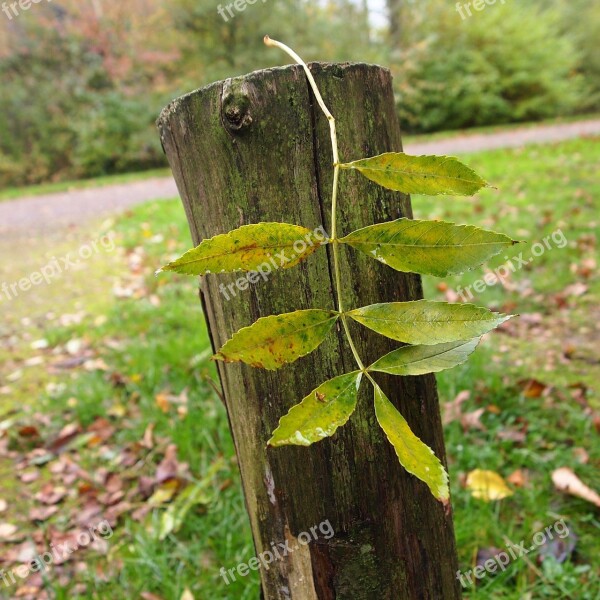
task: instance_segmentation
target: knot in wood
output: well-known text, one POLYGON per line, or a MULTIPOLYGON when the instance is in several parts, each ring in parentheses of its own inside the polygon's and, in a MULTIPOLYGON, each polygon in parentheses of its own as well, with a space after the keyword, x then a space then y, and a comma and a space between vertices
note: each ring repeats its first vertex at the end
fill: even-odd
POLYGON ((249 126, 253 120, 250 111, 250 100, 246 93, 240 90, 228 89, 224 94, 222 106, 225 124, 229 130, 239 131, 249 126))

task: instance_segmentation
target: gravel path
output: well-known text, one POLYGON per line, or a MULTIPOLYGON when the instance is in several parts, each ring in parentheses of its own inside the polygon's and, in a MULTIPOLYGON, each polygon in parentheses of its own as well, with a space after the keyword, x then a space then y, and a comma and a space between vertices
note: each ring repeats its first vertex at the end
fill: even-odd
MULTIPOLYGON (((154 178, 132 183, 89 189, 72 190, 67 192, 0 202, 0 234, 4 240, 9 240, 52 232, 56 233, 127 209, 137 204, 152 200, 176 197, 177 191, 173 178, 154 178)), ((600 135, 600 120, 588 120, 572 123, 523 127, 502 132, 486 134, 462 134, 455 137, 430 142, 406 144, 405 151, 411 154, 458 154, 498 148, 522 146, 526 144, 552 142, 584 136, 600 135)))
POLYGON ((22 237, 26 232, 30 234, 48 234, 52 231, 64 230, 123 211, 137 204, 152 200, 177 197, 178 193, 174 180, 169 177, 143 180, 131 183, 105 186, 96 188, 73 190, 65 192, 0 202, 0 236, 5 239, 22 237))
POLYGON ((493 133, 483 134, 472 134, 466 133, 450 138, 422 143, 406 144, 405 152, 412 154, 445 154, 449 155, 467 153, 503 148, 519 147, 524 145, 538 143, 550 143, 580 137, 600 135, 600 120, 587 120, 577 122, 552 125, 531 126, 493 133))

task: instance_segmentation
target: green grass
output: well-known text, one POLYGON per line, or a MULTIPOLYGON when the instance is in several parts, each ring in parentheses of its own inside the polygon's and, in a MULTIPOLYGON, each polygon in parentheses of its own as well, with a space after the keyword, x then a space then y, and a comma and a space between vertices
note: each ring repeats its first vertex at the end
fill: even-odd
POLYGON ((129 183, 137 181, 142 181, 152 177, 166 177, 170 175, 170 170, 166 168, 145 171, 113 175, 109 175, 86 179, 71 181, 63 181, 19 187, 10 187, 0 191, 0 201, 9 200, 24 197, 36 196, 64 192, 76 189, 82 189, 129 183))
MULTIPOLYGON (((486 600, 557 599, 598 600, 597 572, 600 567, 600 521, 593 505, 554 491, 550 476, 553 469, 568 465, 590 486, 600 490, 600 444, 589 413, 573 397, 569 385, 580 382, 588 384, 587 404, 599 410, 597 383, 600 377, 597 343, 590 316, 598 317, 599 281, 593 277, 586 279, 577 269, 598 255, 595 238, 598 225, 600 185, 597 180, 598 146, 596 140, 575 140, 559 144, 480 153, 463 159, 499 189, 485 191, 473 199, 415 197, 412 204, 417 218, 441 218, 493 228, 529 242, 523 245, 524 256, 531 256, 531 246, 560 227, 569 243, 563 248, 553 247, 511 276, 514 288, 486 287, 475 302, 524 315, 513 329, 490 335, 468 363, 438 376, 441 403, 450 402, 462 389, 472 392, 462 412, 484 409, 481 420, 486 430, 468 429, 453 421, 445 429, 461 570, 473 569, 477 549, 494 547, 503 551, 506 539, 531 543, 533 534, 564 517, 576 544, 576 553, 566 563, 536 563, 536 554, 513 561, 503 574, 488 575, 464 593, 466 598, 486 600), (474 499, 461 483, 466 473, 475 468, 494 470, 505 477, 517 469, 527 469, 530 483, 501 502, 488 503, 474 499), (546 396, 527 399, 517 381, 532 376, 551 386, 546 396), (590 288, 581 298, 557 302, 556 295, 578 281, 590 288), (500 438, 507 429, 526 432, 522 443, 500 438), (578 446, 590 453, 587 465, 577 461, 578 446), (527 329, 527 316, 538 315, 541 327, 527 329), (565 358, 564 349, 568 343, 577 349, 565 358)), ((88 584, 88 593, 75 593, 73 585, 62 587, 52 580, 55 598, 136 598, 149 591, 167 600, 179 600, 186 587, 199 599, 251 599, 260 595, 256 573, 227 587, 219 576, 220 566, 233 567, 254 554, 225 412, 209 383, 216 376, 208 359, 210 351, 193 278, 153 275, 153 270, 191 244, 185 218, 178 201, 145 204, 119 220, 116 226, 119 243, 142 263, 146 293, 139 299, 119 300, 104 308, 105 324, 93 326, 93 314, 79 325, 47 332, 52 347, 83 335, 106 362, 109 371, 79 372, 63 379, 66 386, 53 395, 43 394, 41 407, 53 417, 56 431, 69 419, 88 424, 97 416, 111 415, 120 447, 139 441, 149 423, 155 423, 155 436, 168 437, 178 446, 178 460, 188 462, 194 479, 201 480, 211 466, 224 457, 224 464, 212 480, 209 504, 189 513, 182 529, 159 542, 151 531, 165 509, 156 509, 144 525, 127 518, 116 527, 109 561, 97 561, 109 573, 105 582, 90 561, 80 580, 88 584), (166 390, 175 395, 187 390, 188 414, 180 416, 173 406, 166 414, 157 407, 156 395, 166 390), (119 374, 119 386, 109 374, 119 374)), ((426 278, 426 297, 441 299, 440 282, 450 289, 472 285, 485 271, 478 270, 442 281, 426 278)), ((87 452, 83 461, 88 471, 110 466, 110 457, 87 452)), ((501 256, 488 266, 494 269, 505 260, 501 256)))

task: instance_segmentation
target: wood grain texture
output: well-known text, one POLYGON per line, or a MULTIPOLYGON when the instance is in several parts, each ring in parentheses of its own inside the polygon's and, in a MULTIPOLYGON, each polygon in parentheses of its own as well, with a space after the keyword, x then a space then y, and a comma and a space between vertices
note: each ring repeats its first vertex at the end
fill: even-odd
MULTIPOLYGON (((328 519, 336 533, 261 570, 264 597, 270 600, 455 599, 460 597, 452 522, 449 512, 432 497, 426 485, 404 471, 376 422, 372 387, 363 382, 357 412, 333 437, 308 447, 265 448, 281 416, 321 382, 356 368, 339 324, 317 351, 273 373, 238 364, 218 364, 257 553, 287 539, 293 546, 298 535, 328 519)), ((316 105, 300 66, 290 66, 262 71, 211 85, 174 101, 162 113, 158 122, 162 142, 176 179, 195 243, 245 224, 280 220, 314 229, 322 223, 329 232, 332 163, 328 124, 316 105)), ((218 285, 232 283, 239 275, 206 275, 201 282, 201 298, 215 351, 236 331, 263 316, 307 308, 335 309, 331 247, 320 249, 294 269, 274 271, 269 278, 226 300, 218 285)), ((349 161, 402 148, 389 71, 375 65, 311 63, 310 67, 337 122, 341 161, 349 161)), ((345 304, 350 309, 377 302, 411 300, 423 297, 419 276, 398 273, 344 245, 341 254, 345 304)), ((354 173, 341 173, 338 220, 340 236, 367 225, 411 215, 409 198, 379 187, 354 173)), ((445 461, 443 435, 434 376, 397 378, 376 374, 382 389, 415 431, 445 461)), ((360 353, 367 364, 399 346, 351 322, 360 353)))

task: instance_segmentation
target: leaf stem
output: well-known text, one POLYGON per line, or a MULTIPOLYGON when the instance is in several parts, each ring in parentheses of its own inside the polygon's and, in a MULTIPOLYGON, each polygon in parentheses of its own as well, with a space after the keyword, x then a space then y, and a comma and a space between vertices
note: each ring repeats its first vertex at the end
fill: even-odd
POLYGON ((270 47, 276 47, 282 50, 303 67, 305 73, 318 103, 322 111, 328 120, 329 124, 333 158, 333 184, 331 204, 331 236, 330 241, 333 247, 333 263, 338 310, 341 315, 342 325, 354 358, 359 368, 375 386, 376 384, 367 370, 358 352, 350 332, 343 306, 341 275, 339 255, 339 242, 337 236, 337 196, 340 170, 341 166, 339 156, 337 136, 335 119, 324 102, 315 80, 307 65, 298 54, 286 45, 278 41, 272 39, 267 35, 264 39, 265 44, 270 47))

